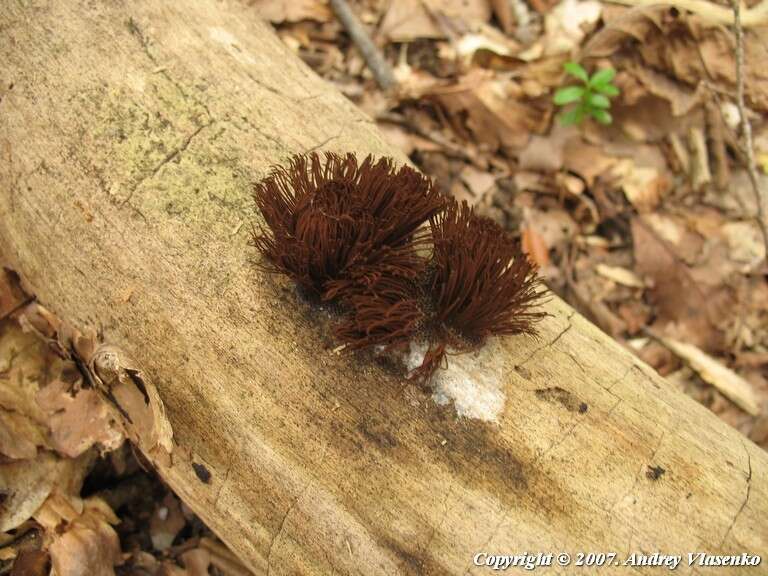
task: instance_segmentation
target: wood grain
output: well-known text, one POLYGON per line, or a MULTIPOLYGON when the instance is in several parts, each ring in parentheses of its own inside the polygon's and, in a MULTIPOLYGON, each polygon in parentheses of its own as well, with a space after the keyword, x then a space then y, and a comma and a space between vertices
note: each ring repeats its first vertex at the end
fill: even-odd
MULTIPOLYGON (((286 281, 255 272, 246 233, 254 217, 248 184, 294 152, 322 149, 401 156, 384 142, 371 121, 296 58, 250 8, 223 2, 5 2, 0 5, 0 246, 5 264, 20 272, 42 303, 80 327, 93 326, 139 361, 163 397, 177 442, 172 465, 157 463, 164 478, 258 574, 482 574, 472 563, 474 553, 583 552, 768 553, 768 460, 763 451, 671 386, 558 299, 551 300, 540 339, 510 338, 495 344, 506 399, 498 423, 457 417, 451 405, 437 406, 428 391, 403 381, 402 371, 362 355, 333 354, 323 313, 308 307, 286 281)), ((631 568, 609 568, 600 573, 632 574, 631 568)))

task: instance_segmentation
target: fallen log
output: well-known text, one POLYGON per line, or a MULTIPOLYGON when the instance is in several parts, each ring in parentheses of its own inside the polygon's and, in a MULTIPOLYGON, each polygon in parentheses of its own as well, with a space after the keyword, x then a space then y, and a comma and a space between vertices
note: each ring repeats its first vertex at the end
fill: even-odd
MULTIPOLYGON (((477 554, 562 553, 616 553, 619 562, 638 552, 684 555, 679 573, 693 573, 685 554, 768 554, 768 459, 763 451, 669 384, 558 299, 547 304, 540 338, 516 337, 492 343, 479 354, 450 358, 452 368, 429 390, 404 380, 401 367, 382 364, 367 356, 336 353, 322 314, 303 301, 288 282, 257 272, 247 240, 251 220, 250 183, 295 152, 326 150, 404 157, 384 142, 372 121, 304 66, 249 9, 221 2, 163 3, 142 1, 105 3, 3 4, 0 8, 2 79, 0 90, 0 249, 3 265, 22 275, 26 290, 59 316, 81 328, 92 327, 141 365, 143 377, 158 389, 174 434, 170 459, 146 451, 163 478, 257 574, 462 574, 481 570, 477 554)), ((611 563, 603 573, 632 573, 611 563)))

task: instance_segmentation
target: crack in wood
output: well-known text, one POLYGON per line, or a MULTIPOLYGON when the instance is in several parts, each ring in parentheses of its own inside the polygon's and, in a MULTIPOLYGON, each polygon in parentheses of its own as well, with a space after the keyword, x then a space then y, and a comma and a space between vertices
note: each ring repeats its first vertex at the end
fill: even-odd
POLYGON ((521 362, 517 364, 517 368, 523 366, 533 359, 540 352, 545 349, 550 348, 555 344, 571 329, 573 325, 571 321, 576 313, 576 310, 571 310, 570 314, 566 318, 568 325, 553 339, 549 342, 537 348, 532 352, 521 362))
POLYGON ((739 508, 724 535, 720 544, 721 548, 725 543, 728 537, 732 531, 737 521, 746 507, 750 498, 751 493, 752 467, 751 455, 744 440, 742 439, 741 443, 747 457, 747 466, 746 489, 745 496, 739 508))

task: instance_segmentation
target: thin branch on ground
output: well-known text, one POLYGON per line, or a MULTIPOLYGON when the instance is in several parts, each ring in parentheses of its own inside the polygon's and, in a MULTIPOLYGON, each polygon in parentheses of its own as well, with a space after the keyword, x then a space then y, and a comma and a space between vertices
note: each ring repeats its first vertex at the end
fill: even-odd
POLYGON ((350 7, 346 0, 330 0, 330 4, 336 16, 342 24, 359 50, 380 87, 384 90, 388 90, 397 84, 393 71, 371 39, 363 26, 350 7))
POLYGON ((760 187, 758 174, 754 154, 751 124, 746 111, 744 92, 744 36, 741 19, 741 11, 740 0, 732 0, 736 41, 737 106, 739 110, 744 141, 743 145, 749 177, 756 200, 756 220, 761 231, 765 248, 765 254, 764 258, 768 259, 768 223, 766 215, 764 194, 760 187))
POLYGON ((475 155, 459 145, 452 142, 438 132, 426 130, 409 121, 409 119, 401 114, 394 112, 383 112, 376 116, 375 120, 399 125, 408 131, 432 142, 441 147, 446 155, 452 157, 462 159, 482 169, 488 168, 487 166, 481 163, 475 155))

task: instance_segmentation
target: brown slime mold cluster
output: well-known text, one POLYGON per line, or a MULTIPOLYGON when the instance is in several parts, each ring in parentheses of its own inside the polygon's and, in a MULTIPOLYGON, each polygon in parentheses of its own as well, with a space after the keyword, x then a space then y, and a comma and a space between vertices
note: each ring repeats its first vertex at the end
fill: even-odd
POLYGON ((475 215, 472 209, 440 194, 429 179, 407 165, 396 170, 391 159, 367 157, 360 163, 354 154, 295 155, 286 166, 276 166, 268 176, 254 186, 253 196, 266 224, 253 231, 252 243, 261 254, 263 270, 288 275, 311 300, 336 303, 343 314, 334 329, 336 338, 348 348, 358 350, 380 346, 387 350, 406 351, 412 341, 426 339, 430 344, 421 365, 410 376, 427 380, 444 361, 448 350, 473 351, 492 335, 535 334, 535 322, 546 314, 534 310, 543 297, 534 265, 526 257, 519 244, 492 221, 475 215))

